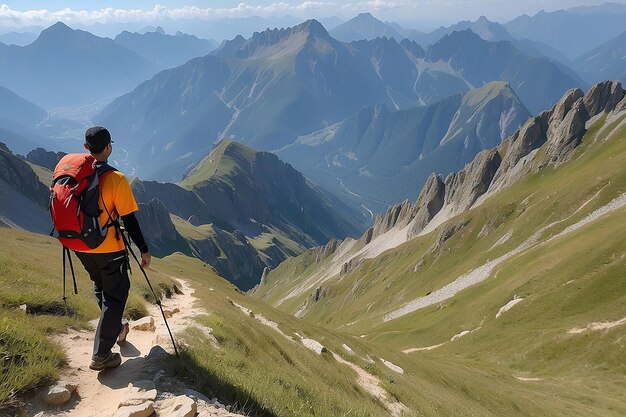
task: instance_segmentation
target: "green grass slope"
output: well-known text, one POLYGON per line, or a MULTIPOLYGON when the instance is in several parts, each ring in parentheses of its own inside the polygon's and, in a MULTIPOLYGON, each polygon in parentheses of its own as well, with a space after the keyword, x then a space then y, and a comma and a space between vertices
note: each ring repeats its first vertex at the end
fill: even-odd
POLYGON ((363 263, 347 274, 337 276, 321 286, 317 302, 310 301, 310 292, 286 299, 304 280, 330 265, 332 256, 317 264, 311 251, 284 263, 269 275, 256 294, 292 314, 307 304, 303 320, 356 335, 392 352, 414 349, 398 362, 411 372, 420 372, 424 363, 457 366, 448 376, 461 385, 461 375, 454 375, 460 368, 478 376, 469 389, 459 386, 450 388, 455 392, 461 391, 496 415, 620 415, 626 412, 622 396, 625 389, 626 282, 625 207, 621 207, 561 236, 557 235, 626 193, 626 119, 623 115, 613 121, 600 116, 590 128, 570 161, 556 168, 545 164, 545 155, 541 148, 532 162, 535 168, 512 186, 489 198, 481 205, 450 220, 431 233, 414 239, 363 263), (384 317, 413 300, 429 295, 469 272, 513 251, 533 236, 537 242, 497 265, 485 280, 445 300, 388 321, 384 317), (489 388, 502 391, 495 403, 476 391, 489 388), (448 239, 439 244, 442 231, 452 225, 464 225, 448 239), (499 309, 516 298, 523 299, 496 319, 499 309))

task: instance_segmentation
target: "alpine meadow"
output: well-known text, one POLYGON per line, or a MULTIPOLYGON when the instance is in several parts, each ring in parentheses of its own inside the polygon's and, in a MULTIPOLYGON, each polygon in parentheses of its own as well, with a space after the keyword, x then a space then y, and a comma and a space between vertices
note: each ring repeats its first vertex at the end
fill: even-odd
POLYGON ((473 1, 277 2, 254 0, 245 3, 188 1, 86 2, 56 0, 45 3, 9 2, 0 6, 0 417, 199 417, 626 416, 626 1, 550 0, 542 2, 473 1))

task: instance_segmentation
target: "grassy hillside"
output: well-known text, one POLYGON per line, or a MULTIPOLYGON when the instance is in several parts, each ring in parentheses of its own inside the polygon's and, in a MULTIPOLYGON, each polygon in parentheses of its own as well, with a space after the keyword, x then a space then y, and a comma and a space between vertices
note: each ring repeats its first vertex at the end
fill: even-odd
POLYGON ((321 286, 319 301, 311 302, 310 292, 298 293, 297 288, 306 279, 331 266, 333 255, 316 264, 310 252, 284 263, 270 274, 257 294, 287 312, 294 313, 307 304, 303 320, 354 334, 392 352, 408 351, 400 363, 416 372, 425 363, 454 364, 473 373, 487 372, 489 378, 474 381, 468 395, 497 415, 620 415, 626 411, 621 395, 626 387, 624 376, 626 297, 626 221, 626 210, 623 206, 573 231, 567 229, 626 193, 626 119, 623 114, 617 120, 607 120, 603 115, 590 127, 572 159, 557 168, 545 164, 545 153, 540 149, 532 162, 535 168, 514 185, 490 198, 481 205, 450 220, 429 234, 417 238, 364 262, 347 275, 338 275, 321 286), (515 250, 528 240, 536 242, 496 265, 486 280, 442 301, 387 321, 384 317, 412 301, 427 296, 467 273, 515 250), (513 390, 500 395, 501 403, 494 408, 485 397, 474 391, 491 385, 502 376, 499 389, 513 390), (525 397, 527 401, 519 410, 499 407, 525 397), (496 318, 500 308, 517 298, 522 300, 496 318), (460 226, 447 240, 441 239, 443 231, 454 225, 460 226), (520 384, 525 393, 516 390, 520 384))

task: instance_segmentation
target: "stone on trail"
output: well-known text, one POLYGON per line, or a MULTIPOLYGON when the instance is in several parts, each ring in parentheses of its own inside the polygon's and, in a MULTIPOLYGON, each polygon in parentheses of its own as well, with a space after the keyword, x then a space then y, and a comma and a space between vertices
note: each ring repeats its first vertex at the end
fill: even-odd
POLYGON ((44 397, 44 401, 49 405, 56 406, 61 405, 67 402, 71 397, 72 392, 76 391, 77 385, 64 381, 60 381, 49 389, 47 393, 44 397))
POLYGON ((164 314, 166 318, 170 318, 175 314, 180 312, 180 310, 179 308, 175 308, 171 310, 164 310, 164 314))
POLYGON ((157 394, 157 389, 148 390, 148 391, 138 388, 134 387, 130 387, 128 391, 129 391, 125 399, 121 401, 117 408, 139 405, 148 402, 155 401, 157 394))
POLYGON ((155 331, 156 329, 154 322, 154 320, 152 317, 148 316, 132 322, 131 327, 132 329, 140 331, 155 331))
POLYGON ((151 416, 154 412, 154 402, 150 401, 139 405, 129 406, 123 407, 118 409, 114 417, 147 417, 151 416))
POLYGON ((191 417, 195 416, 197 409, 197 404, 192 398, 182 395, 164 401, 159 408, 158 413, 160 415, 171 417, 191 417))

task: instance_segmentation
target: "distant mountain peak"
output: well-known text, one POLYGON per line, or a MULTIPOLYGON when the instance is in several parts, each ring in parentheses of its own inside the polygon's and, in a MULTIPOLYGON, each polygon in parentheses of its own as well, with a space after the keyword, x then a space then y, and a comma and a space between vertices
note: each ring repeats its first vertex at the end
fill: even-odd
POLYGON ((60 40, 65 40, 72 39, 78 36, 78 37, 88 35, 95 37, 88 32, 73 29, 62 22, 60 21, 43 30, 38 37, 35 42, 57 42, 60 40))
POLYGON ((74 33, 74 29, 71 28, 64 23, 59 21, 45 29, 40 33, 39 38, 55 37, 61 35, 74 33))
POLYGON ((324 26, 318 21, 314 19, 310 19, 292 28, 294 32, 307 32, 313 35, 321 37, 329 37, 328 33, 324 26))
POLYGON ((274 47, 282 48, 284 42, 289 43, 292 47, 300 43, 308 42, 314 38, 323 39, 329 42, 334 41, 321 23, 313 18, 293 27, 278 29, 279 28, 269 29, 269 28, 262 32, 255 32, 250 39, 246 40, 240 34, 232 40, 223 42, 214 55, 223 56, 233 56, 244 59, 256 56, 272 51, 274 47))
POLYGON ((64 23, 60 21, 57 22, 46 29, 45 28, 43 32, 48 31, 72 31, 73 29, 68 26, 64 23))
POLYGON ((155 30, 155 31, 153 32, 158 33, 162 35, 165 35, 165 33, 164 29, 160 26, 158 26, 155 30))
POLYGON ((359 13, 355 18, 356 19, 365 19, 363 18, 378 20, 369 12, 361 12, 363 13, 359 13))

